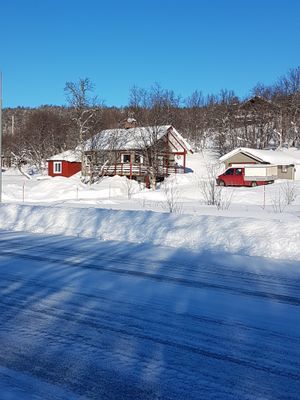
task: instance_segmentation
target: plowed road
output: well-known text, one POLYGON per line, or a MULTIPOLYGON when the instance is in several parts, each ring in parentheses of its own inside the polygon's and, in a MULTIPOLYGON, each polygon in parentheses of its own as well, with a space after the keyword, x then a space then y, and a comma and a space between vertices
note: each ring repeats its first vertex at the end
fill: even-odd
POLYGON ((0 399, 131 399, 300 399, 300 263, 220 254, 199 254, 181 250, 133 244, 0 231, 0 399))

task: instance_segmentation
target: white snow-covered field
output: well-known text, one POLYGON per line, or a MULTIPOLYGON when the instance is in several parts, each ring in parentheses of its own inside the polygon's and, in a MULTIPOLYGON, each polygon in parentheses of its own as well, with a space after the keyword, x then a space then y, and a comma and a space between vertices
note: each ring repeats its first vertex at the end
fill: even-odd
POLYGON ((207 166, 215 160, 215 155, 211 150, 189 156, 187 163, 192 172, 184 175, 171 176, 167 181, 173 193, 173 205, 176 213, 170 213, 170 203, 168 206, 168 195, 162 185, 155 191, 140 188, 135 181, 131 182, 124 177, 105 178, 99 184, 87 185, 81 183, 79 175, 69 178, 34 177, 30 181, 12 169, 3 174, 3 203, 0 208, 0 228, 4 229, 95 238, 103 240, 114 240, 157 244, 175 247, 182 247, 200 250, 221 251, 238 254, 300 260, 300 181, 279 181, 272 185, 253 188, 223 188, 221 207, 206 205, 201 188, 208 174, 207 166), (290 205, 284 205, 286 192, 293 192, 295 199, 290 205))

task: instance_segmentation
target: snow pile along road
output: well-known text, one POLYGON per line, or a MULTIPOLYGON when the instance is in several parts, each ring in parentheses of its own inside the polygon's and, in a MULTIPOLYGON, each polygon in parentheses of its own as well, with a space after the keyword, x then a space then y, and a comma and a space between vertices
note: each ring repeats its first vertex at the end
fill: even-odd
POLYGON ((104 240, 127 241, 137 243, 148 243, 165 246, 190 248, 201 251, 214 251, 277 258, 300 260, 300 220, 288 221, 225 217, 217 216, 179 215, 146 211, 120 211, 90 208, 52 207, 21 205, 0 205, 0 229, 9 230, 94 238, 104 240))

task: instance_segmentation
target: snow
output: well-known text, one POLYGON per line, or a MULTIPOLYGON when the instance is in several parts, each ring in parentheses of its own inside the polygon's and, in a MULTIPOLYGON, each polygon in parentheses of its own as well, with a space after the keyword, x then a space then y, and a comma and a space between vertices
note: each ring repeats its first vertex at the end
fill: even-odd
POLYGON ((292 148, 282 148, 282 151, 291 157, 297 160, 296 163, 299 164, 300 164, 300 150, 294 147, 290 147, 292 148))
POLYGON ((4 400, 75 400, 84 399, 131 400, 135 399, 154 400, 190 399, 255 400, 298 400, 300 390, 300 329, 299 325, 300 285, 300 182, 279 181, 266 187, 222 189, 223 205, 229 199, 228 207, 218 208, 205 204, 201 186, 219 168, 214 166, 218 156, 213 150, 189 155, 187 163, 191 173, 169 177, 156 191, 148 190, 123 177, 106 178, 94 185, 82 184, 79 173, 71 178, 38 176, 28 180, 17 171, 10 169, 3 173, 3 202, 0 206, 0 398, 4 400), (289 184, 297 196, 291 204, 275 213, 274 200, 283 199, 285 186, 289 184), (176 213, 169 213, 165 185, 172 189, 178 207, 176 213))
POLYGON ((84 146, 85 151, 98 149, 99 150, 125 150, 142 149, 152 144, 155 137, 155 141, 161 139, 171 129, 176 138, 181 142, 188 151, 192 152, 192 148, 176 129, 170 125, 166 125, 164 126, 158 126, 138 127, 126 129, 114 129, 104 130, 100 132, 91 139, 86 142, 84 146))
POLYGON ((233 254, 300 260, 300 182, 279 181, 272 185, 254 188, 222 188, 224 207, 220 209, 205 204, 201 187, 208 174, 208 167, 218 156, 212 151, 206 151, 201 153, 190 155, 187 164, 193 172, 169 177, 166 182, 175 190, 175 200, 177 207, 177 213, 170 213, 163 184, 155 191, 141 188, 136 181, 130 181, 124 177, 105 178, 99 184, 89 185, 81 183, 79 174, 70 178, 58 177, 40 180, 36 178, 28 180, 10 170, 3 174, 3 203, 0 207, 0 229, 96 238, 102 240, 128 241, 134 243, 145 243, 198 250, 223 251, 233 254), (286 185, 298 195, 293 203, 283 208, 281 203, 286 185))
POLYGON ((300 151, 295 149, 293 151, 288 149, 266 150, 247 148, 237 148, 221 157, 219 161, 224 161, 238 153, 243 152, 244 154, 252 156, 257 159, 263 162, 267 162, 271 164, 283 165, 296 164, 300 164, 300 151))
POLYGON ((73 150, 67 150, 67 151, 57 154, 48 159, 49 162, 50 160, 57 161, 61 161, 76 162, 80 162, 81 160, 81 155, 79 151, 73 150))
POLYGON ((107 210, 90 208, 54 207, 23 205, 1 205, 0 210, 1 220, 0 229, 95 238, 101 240, 113 240, 169 246, 177 248, 187 248, 204 251, 204 250, 217 251, 221 249, 229 253, 300 260, 300 220, 294 220, 286 222, 280 220, 260 220, 252 218, 237 218, 217 216, 178 215, 146 211, 139 211, 107 210))
POLYGON ((86 151, 94 149, 103 150, 108 150, 112 149, 116 150, 121 149, 126 150, 143 148, 151 143, 151 138, 155 133, 155 138, 159 139, 165 135, 167 131, 171 126, 167 125, 168 126, 150 127, 143 127, 124 129, 112 129, 104 130, 100 132, 91 139, 85 143, 85 149, 86 151))

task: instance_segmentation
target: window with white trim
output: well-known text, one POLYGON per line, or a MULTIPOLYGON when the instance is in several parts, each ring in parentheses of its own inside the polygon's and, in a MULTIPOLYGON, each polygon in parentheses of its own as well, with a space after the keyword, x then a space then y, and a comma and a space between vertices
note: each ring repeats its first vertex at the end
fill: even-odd
POLYGON ((121 162, 124 163, 130 163, 131 159, 131 155, 129 154, 122 154, 121 157, 121 162))
POLYGON ((61 174, 62 172, 62 162, 60 161, 56 161, 58 162, 54 162, 53 165, 53 173, 56 174, 61 174))
POLYGON ((288 166, 286 165, 282 165, 281 167, 282 173, 287 173, 288 171, 288 166))

